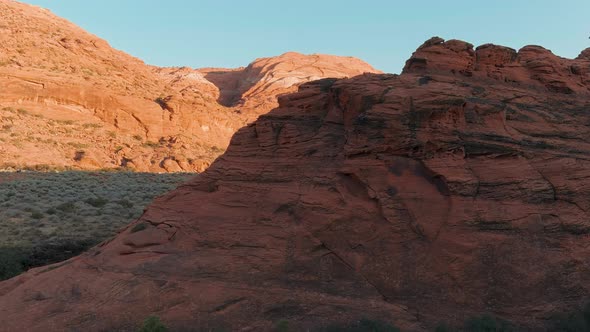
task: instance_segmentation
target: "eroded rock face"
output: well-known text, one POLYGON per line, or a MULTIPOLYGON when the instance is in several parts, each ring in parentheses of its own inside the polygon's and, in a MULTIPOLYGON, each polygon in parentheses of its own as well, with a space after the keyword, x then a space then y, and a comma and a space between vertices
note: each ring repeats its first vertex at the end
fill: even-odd
POLYGON ((110 47, 107 42, 54 15, 47 10, 9 0, 0 0, 0 107, 0 123, 3 129, 0 134, 3 143, 0 149, 0 167, 11 165, 17 168, 41 165, 52 167, 71 167, 83 169, 113 168, 127 166, 139 171, 166 171, 160 165, 167 156, 186 161, 186 171, 198 170, 200 162, 213 160, 218 154, 213 148, 225 148, 232 133, 247 122, 232 111, 215 103, 216 87, 208 81, 177 69, 160 69, 146 65, 142 61, 110 47), (80 151, 97 156, 91 164, 74 156, 80 151), (170 98, 174 109, 158 102, 170 98), (179 143, 169 143, 168 137, 175 137, 179 143))
POLYGON ((278 106, 277 96, 297 91, 297 87, 304 83, 324 78, 349 78, 365 73, 381 73, 362 60, 352 57, 346 57, 318 54, 306 55, 295 52, 290 52, 274 57, 257 59, 247 67, 236 69, 228 69, 208 68, 199 70, 209 80, 218 86, 220 90, 219 102, 224 105, 236 107, 246 112, 249 117, 255 119, 258 115, 263 114, 278 106))
POLYGON ((177 329, 222 327, 231 330, 268 331, 277 320, 286 319, 296 330, 366 317, 394 322, 404 330, 427 330, 443 320, 456 323, 473 314, 491 312, 532 330, 541 330, 552 313, 564 311, 587 300, 590 293, 589 245, 590 171, 588 132, 590 122, 588 73, 567 72, 564 68, 589 68, 590 59, 562 60, 539 47, 526 47, 515 53, 507 48, 487 45, 474 51, 466 42, 437 40, 419 48, 410 61, 402 76, 369 74, 345 80, 321 80, 302 85, 297 93, 278 98, 281 106, 236 132, 226 153, 191 182, 157 200, 138 221, 115 237, 81 256, 52 267, 36 269, 0 285, 0 313, 5 329, 34 331, 130 329, 151 313, 159 316, 170 326, 177 329), (555 89, 556 81, 570 89, 555 89))
POLYGON ((483 45, 474 50, 472 45, 463 41, 453 40, 445 41, 437 36, 422 44, 407 62, 404 69, 404 73, 418 73, 422 72, 433 73, 452 73, 467 77, 474 76, 481 79, 490 78, 497 80, 548 89, 554 92, 567 94, 588 92, 590 74, 584 60, 588 60, 588 50, 583 51, 575 61, 558 57, 543 47, 532 45, 526 46, 517 52, 511 48, 489 44, 483 45))
POLYGON ((240 78, 240 83, 246 78, 251 88, 279 84, 280 88, 260 89, 252 93, 254 99, 265 101, 247 103, 251 95, 240 96, 247 105, 231 105, 227 107, 219 103, 221 93, 227 92, 225 83, 207 79, 201 71, 189 68, 159 68, 147 65, 140 60, 114 49, 105 41, 54 15, 47 10, 9 0, 0 0, 0 118, 0 168, 11 166, 16 168, 40 166, 92 169, 126 167, 139 171, 168 171, 178 167, 165 167, 171 157, 177 160, 181 171, 200 171, 224 150, 235 131, 276 105, 276 94, 296 90, 296 86, 307 81, 332 75, 336 77, 353 76, 364 71, 375 72, 368 64, 356 59, 326 56, 286 56, 264 59, 277 67, 276 71, 269 67, 259 70, 256 62, 240 78), (98 157, 94 163, 80 162, 73 157, 81 150, 98 157), (348 68, 336 71, 344 63, 348 68), (301 70, 278 70, 293 67, 301 70))

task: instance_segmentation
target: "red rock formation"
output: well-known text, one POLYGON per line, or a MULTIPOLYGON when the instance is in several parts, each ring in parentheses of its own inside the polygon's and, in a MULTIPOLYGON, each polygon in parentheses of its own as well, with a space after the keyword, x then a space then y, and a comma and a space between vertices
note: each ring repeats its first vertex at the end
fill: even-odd
POLYGON ((43 9, 13 1, 0 0, 0 109, 2 113, 2 132, 3 146, 0 150, 0 161, 4 164, 13 163, 17 166, 32 166, 40 164, 76 167, 86 169, 126 166, 143 171, 163 171, 162 163, 164 158, 173 156, 174 160, 186 165, 186 170, 202 170, 218 153, 212 151, 215 146, 223 148, 231 134, 246 122, 235 116, 234 112, 217 104, 211 90, 216 90, 215 86, 200 77, 179 74, 179 70, 163 74, 164 70, 145 65, 142 61, 109 47, 108 43, 43 9), (88 155, 95 155, 95 162, 87 163, 74 157, 81 148, 88 155), (175 108, 167 108, 157 103, 158 98, 173 98, 175 108), (16 114, 17 109, 27 111, 16 114), (170 143, 171 136, 177 143, 170 143))
POLYGON ((0 312, 5 330, 47 331, 131 329, 152 313, 159 316, 171 327, 180 329, 221 327, 231 330, 265 331, 284 318, 295 330, 365 317, 388 320, 410 331, 431 328, 440 321, 458 322, 473 314, 492 312, 532 330, 541 330, 550 314, 576 306, 590 296, 589 199, 590 192, 589 89, 587 72, 568 69, 590 67, 590 59, 562 59, 539 47, 526 47, 518 52, 489 44, 474 50, 466 42, 435 40, 428 41, 410 58, 402 76, 367 74, 346 80, 321 80, 302 85, 297 93, 280 97, 280 107, 237 132, 225 154, 193 181, 157 200, 136 223, 86 254, 54 266, 36 269, 0 285, 0 312), (137 232, 136 224, 148 226, 137 232))
POLYGON ((219 86, 221 92, 220 101, 223 105, 238 107, 245 110, 254 118, 278 106, 277 96, 287 93, 295 92, 300 84, 324 78, 344 78, 356 76, 367 72, 372 73, 380 73, 365 62, 352 57, 343 57, 319 54, 305 55, 294 52, 289 52, 276 57, 258 59, 245 68, 227 70, 215 68, 200 69, 207 79, 219 86))
MULTIPOLYGON (((159 68, 146 65, 142 61, 110 47, 107 42, 52 14, 47 10, 9 0, 0 0, 0 129, 0 167, 12 164, 17 167, 41 165, 72 167, 85 169, 127 167, 142 171, 164 171, 176 169, 201 171, 224 150, 235 131, 271 108, 257 101, 236 107, 226 107, 216 102, 220 95, 219 87, 205 79, 201 71, 188 68, 159 68), (76 152, 82 149, 95 160, 89 162, 75 158, 76 152), (18 108, 28 112, 16 114, 18 108)), ((295 90, 298 83, 327 75, 340 77, 375 70, 359 60, 338 57, 298 55, 265 59, 280 68, 302 67, 298 70, 263 68, 260 77, 246 73, 249 83, 256 86, 274 84, 268 77, 275 75, 278 79, 287 80, 296 85, 258 91, 254 97, 272 106, 277 93, 295 90), (351 67, 337 70, 342 62, 351 67)), ((256 71, 257 64, 249 67, 256 71)))

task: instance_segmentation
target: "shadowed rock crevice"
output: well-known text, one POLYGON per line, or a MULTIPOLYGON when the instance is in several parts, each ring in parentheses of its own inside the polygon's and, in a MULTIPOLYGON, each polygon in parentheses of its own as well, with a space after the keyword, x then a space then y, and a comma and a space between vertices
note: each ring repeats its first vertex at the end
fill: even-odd
POLYGON ((213 83, 219 90, 219 97, 216 101, 224 106, 229 107, 237 106, 242 98, 242 94, 253 86, 256 82, 244 82, 245 69, 237 69, 233 70, 218 70, 207 72, 204 76, 207 80, 213 83))

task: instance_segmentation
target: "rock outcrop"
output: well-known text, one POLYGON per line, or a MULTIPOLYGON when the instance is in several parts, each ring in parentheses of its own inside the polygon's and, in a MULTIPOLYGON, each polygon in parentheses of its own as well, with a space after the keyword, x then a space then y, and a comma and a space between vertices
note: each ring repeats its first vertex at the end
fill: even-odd
POLYGON ((200 69, 206 78, 217 85, 220 90, 219 102, 226 106, 242 109, 249 113, 250 117, 264 114, 278 106, 277 96, 287 93, 295 92, 300 84, 324 78, 338 78, 353 77, 365 73, 380 73, 365 62, 353 57, 344 57, 320 54, 306 55, 294 52, 290 52, 274 57, 257 59, 246 68, 232 69, 222 69, 214 68, 200 69))
MULTIPOLYGON (((221 93, 227 93, 222 82, 221 88, 206 78, 204 72, 189 68, 159 68, 147 65, 140 60, 114 49, 105 41, 56 16, 44 9, 10 0, 0 0, 0 123, 0 167, 68 167, 88 169, 125 167, 140 171, 167 171, 165 160, 174 159, 183 171, 202 171, 224 150, 234 132, 270 108, 259 107, 260 101, 247 103, 238 107, 226 107, 218 102, 221 93), (96 156, 94 163, 79 162, 75 157, 79 151, 96 156)), ((352 76, 364 72, 376 72, 371 66, 359 60, 340 57, 299 55, 266 59, 278 67, 300 67, 304 69, 287 71, 265 68, 258 77, 248 71, 246 77, 253 86, 265 85, 273 75, 282 80, 282 89, 275 88, 257 92, 255 98, 271 105, 276 98, 275 94, 295 90, 297 85, 307 80, 333 75, 337 77, 352 76), (352 65, 339 71, 335 69, 343 63, 352 65), (319 59, 318 65, 308 65, 319 59)), ((249 67, 256 73, 257 64, 249 67)))
POLYGON ((35 270, 0 284, 0 316, 4 318, 1 329, 39 331, 132 329, 151 313, 159 316, 169 326, 178 330, 217 328, 248 331, 270 330, 275 322, 285 319, 296 330, 366 317, 390 321, 408 331, 428 330, 441 321, 456 323, 471 315, 488 311, 517 323, 523 329, 542 330, 551 314, 579 305, 589 297, 590 171, 589 59, 564 60, 539 47, 528 46, 518 51, 488 44, 474 50, 469 43, 436 39, 425 44, 413 55, 401 76, 368 74, 345 80, 325 79, 302 85, 297 93, 279 97, 280 106, 237 132, 225 154, 191 182, 155 201, 140 219, 113 238, 83 255, 60 264, 35 270))

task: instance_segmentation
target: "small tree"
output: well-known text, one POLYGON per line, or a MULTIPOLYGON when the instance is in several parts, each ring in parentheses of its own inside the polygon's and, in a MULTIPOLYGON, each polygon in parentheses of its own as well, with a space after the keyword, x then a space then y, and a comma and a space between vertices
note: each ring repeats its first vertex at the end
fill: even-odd
POLYGON ((142 327, 139 331, 140 332, 167 332, 168 330, 164 324, 160 321, 159 317, 155 316, 149 316, 144 322, 143 326, 142 327))

